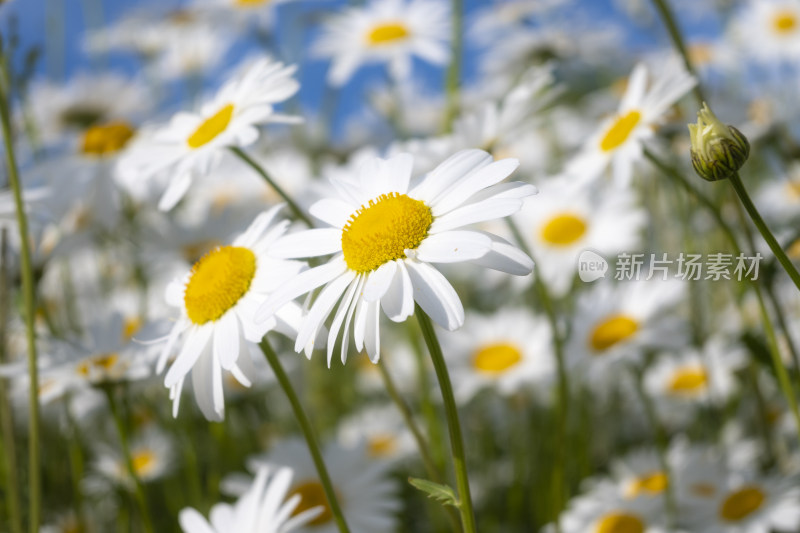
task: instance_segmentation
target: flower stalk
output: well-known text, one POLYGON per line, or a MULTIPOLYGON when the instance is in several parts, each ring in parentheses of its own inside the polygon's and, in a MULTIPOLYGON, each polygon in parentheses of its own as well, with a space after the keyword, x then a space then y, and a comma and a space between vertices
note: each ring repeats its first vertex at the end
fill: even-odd
POLYGON ((428 316, 417 304, 415 313, 432 360, 440 387, 447 419, 457 487, 459 509, 464 533, 476 533, 475 517, 470 492, 462 432, 451 383, 440 345, 431 320, 428 316))
POLYGON ((40 421, 38 393, 39 389, 35 327, 35 311, 36 307, 33 266, 29 239, 28 222, 21 191, 21 186, 15 154, 11 123, 8 85, 0 82, 0 121, 3 133, 9 184, 12 190, 20 239, 20 253, 23 301, 24 301, 29 383, 29 532, 38 533, 41 514, 40 421))
POLYGON ((259 344, 260 347, 290 403, 296 419, 303 433, 318 474, 332 513, 340 533, 346 533, 350 532, 324 461, 322 453, 310 421, 277 355, 265 337, 259 344))

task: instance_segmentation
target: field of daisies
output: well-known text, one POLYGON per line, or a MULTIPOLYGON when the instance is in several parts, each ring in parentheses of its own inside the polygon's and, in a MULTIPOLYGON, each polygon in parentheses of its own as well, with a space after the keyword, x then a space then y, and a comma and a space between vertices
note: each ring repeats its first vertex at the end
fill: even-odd
POLYGON ((0 533, 479 533, 800 533, 800 213, 800 0, 86 0, 6 0, 0 3, 0 408, 0 533))

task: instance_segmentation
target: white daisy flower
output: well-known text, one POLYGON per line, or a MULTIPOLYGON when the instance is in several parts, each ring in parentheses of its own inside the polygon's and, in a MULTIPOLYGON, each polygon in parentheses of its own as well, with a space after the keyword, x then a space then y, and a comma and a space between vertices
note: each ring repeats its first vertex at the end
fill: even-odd
POLYGON ((696 412, 694 408, 705 405, 722 403, 734 393, 738 386, 735 373, 746 361, 745 354, 741 348, 733 347, 719 339, 710 339, 703 348, 702 353, 691 351, 674 356, 662 354, 655 364, 648 368, 644 377, 644 385, 650 397, 654 398, 662 421, 672 425, 687 423, 696 412))
POLYGON ((260 30, 269 30, 273 23, 278 6, 291 0, 195 0, 193 3, 199 11, 216 18, 216 20, 232 19, 234 23, 241 27, 246 27, 256 22, 260 30))
POLYGON ((267 300, 259 311, 259 319, 267 318, 284 303, 321 286, 325 286, 304 319, 295 344, 298 351, 314 339, 326 318, 341 299, 327 341, 329 366, 340 330, 344 331, 341 346, 341 360, 346 361, 351 321, 355 346, 359 352, 365 347, 374 363, 380 357, 379 319, 381 307, 392 321, 401 322, 414 314, 414 301, 437 323, 451 331, 463 325, 464 310, 458 295, 444 276, 429 263, 470 262, 516 275, 527 275, 534 267, 530 258, 502 239, 488 233, 458 229, 464 226, 513 214, 521 208, 524 198, 537 192, 533 186, 518 182, 499 184, 517 168, 517 160, 507 159, 494 162, 489 154, 480 150, 465 150, 454 155, 412 186, 411 181, 412 158, 404 153, 387 160, 375 158, 365 161, 355 179, 331 181, 338 197, 325 198, 311 206, 310 213, 331 226, 292 234, 275 243, 272 252, 284 258, 315 257, 336 254, 329 261, 287 282, 267 300))
POLYGON ((221 28, 215 20, 207 21, 199 18, 189 24, 181 24, 162 36, 163 49, 155 61, 150 67, 160 78, 166 81, 174 80, 192 76, 201 77, 204 72, 208 72, 220 65, 236 39, 236 35, 225 28, 221 28))
MULTIPOLYGON (((396 495, 396 483, 388 474, 391 462, 369 458, 365 447, 345 448, 335 443, 328 443, 323 450, 323 459, 328 468, 330 477, 351 533, 370 533, 395 530, 397 525, 397 513, 400 509, 400 502, 396 495)), ((305 444, 299 439, 288 439, 275 444, 269 452, 249 458, 247 462, 248 468, 252 473, 265 466, 271 468, 286 466, 293 470, 294 476, 289 491, 290 496, 298 495, 302 498, 294 513, 300 513, 320 506, 324 509, 312 520, 298 531, 305 533, 337 533, 338 529, 317 473, 305 444)), ((223 480, 222 491, 239 495, 249 482, 244 476, 232 476, 223 480)))
POLYGON ((339 440, 345 447, 352 448, 363 445, 366 450, 368 456, 375 459, 394 460, 414 455, 417 451, 416 444, 412 435, 405 424, 401 415, 394 406, 382 406, 365 409, 347 418, 340 423, 338 432, 339 440))
POLYGON ((450 24, 447 5, 439 0, 373 0, 363 7, 350 8, 332 18, 325 26, 322 34, 314 45, 314 53, 319 56, 333 58, 333 64, 328 75, 328 81, 336 87, 346 83, 355 71, 364 64, 377 62, 388 63, 391 74, 396 80, 406 80, 410 76, 413 56, 437 65, 444 65, 449 57, 448 43, 450 35, 450 24))
POLYGON ((295 66, 286 67, 281 63, 265 59, 256 63, 246 74, 227 83, 219 90, 214 98, 202 107, 200 113, 177 113, 169 124, 143 135, 144 139, 134 145, 121 161, 121 170, 133 179, 149 179, 160 173, 169 174, 170 182, 159 203, 159 209, 169 210, 184 196, 192 182, 192 174, 196 172, 204 174, 219 162, 223 148, 233 146, 242 147, 252 144, 259 136, 258 125, 270 122, 295 123, 297 118, 275 113, 274 104, 284 101, 297 92, 299 85, 292 77, 295 66))
POLYGON ((456 398, 461 402, 470 401, 482 388, 491 387, 506 397, 525 387, 529 390, 540 389, 547 391, 554 374, 555 361, 552 349, 552 333, 547 321, 533 315, 525 309, 504 309, 492 315, 483 316, 475 315, 467 316, 465 323, 466 327, 455 334, 444 336, 442 340, 450 365, 456 398))
POLYGON ((800 56, 800 4, 795 0, 749 0, 743 8, 737 14, 731 23, 732 36, 744 50, 748 54, 761 61, 770 63, 784 61, 796 61, 800 56))
POLYGON ((65 85, 43 81, 32 84, 28 98, 38 138, 48 146, 62 140, 68 135, 81 135, 82 139, 78 142, 81 152, 91 156, 108 154, 110 147, 116 147, 129 139, 131 135, 121 135, 121 127, 112 135, 101 136, 105 138, 113 138, 114 142, 101 142, 97 133, 90 133, 93 126, 123 124, 132 130, 131 123, 136 123, 151 106, 151 99, 141 81, 113 73, 106 73, 98 75, 79 74, 70 79, 65 85))
MULTIPOLYGON (((606 480, 596 484, 589 493, 576 497, 570 502, 569 507, 560 517, 562 533, 664 533, 668 531, 665 522, 666 517, 663 511, 663 503, 657 498, 626 498, 619 495, 613 482, 606 480)), ((551 526, 546 530, 550 533, 555 530, 551 526)))
POLYGON ((539 274, 553 295, 559 297, 564 296, 570 288, 578 271, 578 258, 584 250, 591 250, 607 257, 623 251, 631 252, 640 249, 642 231, 647 221, 647 213, 638 206, 634 192, 625 190, 605 191, 594 191, 584 187, 576 188, 563 177, 541 185, 539 208, 535 210, 527 210, 515 215, 518 226, 537 260, 539 274))
POLYGON ((251 486, 234 504, 218 503, 211 508, 209 522, 194 508, 184 508, 179 515, 179 523, 184 533, 284 533, 296 530, 315 518, 324 510, 318 506, 300 510, 301 496, 296 493, 287 498, 291 484, 293 473, 289 468, 278 468, 273 475, 268 467, 260 467, 257 472, 251 486))
POLYGON ((173 327, 157 362, 157 372, 162 372, 180 338, 184 341, 164 380, 173 401, 173 415, 177 416, 180 396, 185 377, 192 372, 195 398, 203 414, 210 420, 224 419, 223 370, 230 372, 243 386, 251 386, 249 375, 253 373, 250 349, 252 343, 258 343, 267 332, 273 329, 294 337, 301 313, 300 307, 291 301, 266 321, 257 324, 252 320, 256 310, 268 294, 305 269, 304 263, 276 259, 271 251, 274 241, 287 230, 287 220, 271 225, 281 205, 258 216, 244 233, 234 239, 231 245, 216 248, 200 259, 182 279, 174 280, 166 289, 166 302, 181 309, 181 315, 173 327))
POLYGON ((722 479, 720 485, 714 488, 714 497, 693 499, 691 508, 686 508, 684 520, 696 531, 707 533, 769 533, 774 530, 783 531, 797 531, 800 526, 800 492, 798 488, 796 476, 759 475, 752 473, 740 473, 732 472, 722 479))
MULTIPOLYGON (((150 430, 145 433, 133 439, 130 445, 131 462, 137 478, 144 483, 154 481, 165 476, 175 465, 175 456, 174 443, 161 431, 150 430)), ((129 489, 134 487, 125 457, 115 449, 104 447, 98 450, 98 456, 94 463, 95 470, 100 474, 110 480, 129 489)), ((99 483, 94 486, 99 489, 103 484, 99 483)), ((89 480, 90 486, 95 482, 89 480)))
POLYGON ((597 179, 609 166, 613 169, 614 182, 621 187, 627 187, 632 178, 634 164, 643 158, 644 143, 655 136, 654 127, 660 123, 665 113, 696 84, 696 80, 687 72, 677 58, 670 58, 658 71, 648 86, 648 72, 645 64, 638 64, 631 74, 625 94, 615 115, 606 121, 588 140, 581 151, 567 167, 567 173, 582 181, 597 179))
POLYGON ((645 349, 674 346, 680 346, 683 338, 680 325, 670 313, 682 297, 684 287, 680 282, 651 280, 624 283, 616 286, 601 284, 592 291, 582 294, 578 301, 574 324, 566 348, 566 363, 568 367, 582 372, 588 384, 602 386, 612 371, 618 369, 618 363, 637 361, 645 349))

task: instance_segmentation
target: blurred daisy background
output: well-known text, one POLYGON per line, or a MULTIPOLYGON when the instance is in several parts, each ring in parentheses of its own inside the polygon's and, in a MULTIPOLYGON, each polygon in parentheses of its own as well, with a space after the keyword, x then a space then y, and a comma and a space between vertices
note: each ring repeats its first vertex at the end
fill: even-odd
POLYGON ((750 157, 740 176, 790 262, 800 266, 800 0, 6 0, 0 2, 0 103, 7 118, 0 195, 0 532, 335 532, 790 533, 800 530, 800 292, 747 218, 727 183, 705 183, 691 170, 689 124, 703 101, 750 140, 750 157), (438 336, 464 443, 466 469, 451 452, 453 412, 427 348, 433 331, 438 336), (728 276, 707 269, 687 277, 686 255, 730 254, 728 276), (588 283, 578 277, 578 260, 587 249, 609 261, 605 277, 588 283), (738 254, 761 255, 756 280, 736 278, 738 254), (18 169, 28 234, 21 237, 11 182, 18 169), (303 406, 318 441, 319 457, 311 455, 296 403, 303 406), (615 275, 634 253, 645 258, 638 276, 615 275), (26 360, 32 335, 38 353, 36 386, 26 360), (23 278, 32 276, 34 312, 26 311, 23 278))

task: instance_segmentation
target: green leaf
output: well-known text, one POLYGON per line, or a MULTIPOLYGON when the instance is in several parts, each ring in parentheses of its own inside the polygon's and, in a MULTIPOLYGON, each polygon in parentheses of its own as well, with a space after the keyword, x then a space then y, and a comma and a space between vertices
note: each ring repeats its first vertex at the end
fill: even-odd
POLYGON ((455 493, 453 489, 446 485, 440 484, 424 479, 409 477, 408 480, 411 485, 423 492, 429 497, 438 501, 444 505, 451 505, 458 508, 459 504, 455 493))

